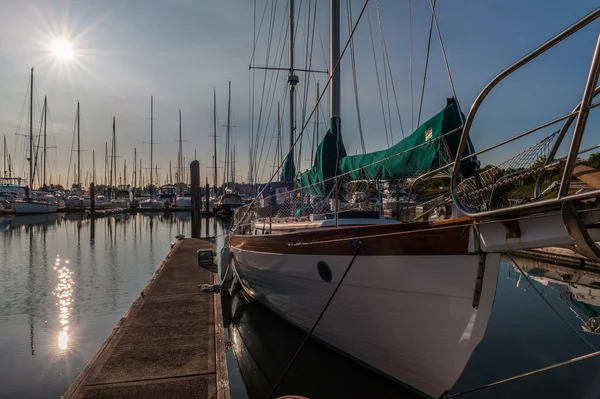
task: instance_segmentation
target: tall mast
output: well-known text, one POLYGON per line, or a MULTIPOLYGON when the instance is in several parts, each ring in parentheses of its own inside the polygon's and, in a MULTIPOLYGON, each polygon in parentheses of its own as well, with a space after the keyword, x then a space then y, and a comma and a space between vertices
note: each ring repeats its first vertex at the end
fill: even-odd
POLYGON ((340 71, 340 65, 337 64, 340 57, 340 0, 330 0, 330 69, 331 79, 330 84, 331 118, 340 118, 340 90, 341 86, 340 71), (336 66, 337 65, 337 69, 333 72, 336 66))
POLYGON ((4 135, 3 146, 3 177, 7 177, 7 148, 6 135, 4 135))
POLYGON ((123 180, 122 184, 125 185, 127 185, 127 168, 126 159, 124 159, 124 165, 123 176, 123 180))
MULTIPOLYGON (((137 181, 137 165, 136 152, 136 148, 134 148, 134 163, 133 180, 133 184, 132 184, 134 191, 137 181)), ((135 191, 134 192, 135 194, 135 191)))
POLYGON ((46 153, 47 149, 47 96, 45 96, 44 101, 44 137, 43 148, 44 146, 43 155, 43 173, 42 186, 46 188, 46 172, 47 172, 46 168, 47 162, 46 163, 47 155, 46 153))
POLYGON ((95 152, 93 149, 92 154, 92 180, 96 185, 96 175, 95 158, 95 152))
POLYGON ((151 130, 150 151, 150 179, 149 186, 152 187, 153 179, 152 169, 153 167, 153 119, 154 121, 153 114, 153 96, 151 96, 151 130))
POLYGON ((105 142, 105 153, 104 172, 104 181, 105 187, 108 183, 108 151, 107 142, 105 142))
POLYGON ((115 160, 114 155, 115 150, 114 145, 115 122, 115 118, 113 117, 112 131, 111 146, 110 166, 109 179, 110 197, 112 197, 114 183, 113 179, 114 173, 113 174, 115 168, 114 161, 115 160))
POLYGON ((213 109, 214 131, 214 136, 213 134, 214 142, 214 186, 215 196, 217 192, 217 154, 216 147, 217 139, 216 141, 217 133, 217 129, 216 108, 216 88, 214 91, 214 105, 213 109))
POLYGON ((223 184, 225 190, 226 180, 230 178, 228 175, 230 171, 230 129, 231 107, 231 81, 229 81, 228 98, 227 124, 226 129, 226 137, 225 154, 224 177, 223 184))
MULTIPOLYGON (((293 164, 294 158, 293 154, 295 122, 295 87, 299 80, 298 76, 294 72, 294 47, 295 43, 294 12, 295 8, 294 4, 294 0, 290 0, 290 66, 288 80, 290 91, 290 147, 289 162, 293 164)), ((294 176, 285 176, 293 180, 294 176)), ((294 171, 294 168, 290 169, 294 171)))
POLYGON ((171 160, 169 160, 169 184, 173 184, 172 171, 172 167, 171 160))
POLYGON ((140 189, 143 189, 143 173, 142 164, 142 160, 140 157, 139 166, 139 175, 140 173, 139 181, 139 185, 140 189))
POLYGON ((81 188, 81 172, 80 151, 80 109, 79 100, 77 103, 77 159, 77 183, 76 181, 77 189, 80 190, 81 188))
MULTIPOLYGON (((113 131, 113 135, 112 154, 113 158, 112 163, 113 167, 111 167, 111 173, 114 172, 114 178, 113 183, 115 187, 118 185, 117 175, 118 173, 117 163, 116 134, 116 123, 114 115, 113 117, 113 125, 112 127, 113 131)), ((111 197, 115 199, 116 190, 111 190, 111 197)))
POLYGON ((280 102, 278 102, 277 119, 277 124, 278 134, 277 138, 276 157, 276 162, 275 167, 277 167, 281 164, 283 156, 282 150, 281 137, 281 121, 280 106, 280 102))
POLYGON ((318 148, 319 142, 319 104, 318 104, 320 92, 319 87, 319 82, 317 82, 316 89, 316 102, 317 106, 315 110, 315 118, 313 136, 313 144, 311 154, 311 166, 313 165, 314 159, 315 149, 318 148))
MULTIPOLYGON (((178 183, 182 182, 182 170, 183 166, 182 161, 182 138, 181 117, 181 109, 179 109, 179 144, 178 165, 178 183)), ((182 194, 181 189, 181 184, 179 184, 179 195, 181 195, 182 194)))
POLYGON ((34 68, 31 68, 30 85, 30 126, 29 149, 29 185, 28 196, 33 187, 33 76, 34 68))

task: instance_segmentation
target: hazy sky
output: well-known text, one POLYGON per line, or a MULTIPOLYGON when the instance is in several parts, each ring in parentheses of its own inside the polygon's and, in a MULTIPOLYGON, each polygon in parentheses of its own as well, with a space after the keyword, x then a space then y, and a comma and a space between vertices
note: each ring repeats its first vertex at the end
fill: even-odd
MULTIPOLYGON (((35 67, 36 125, 44 95, 48 95, 53 148, 50 152, 52 178, 66 184, 71 146, 77 100, 81 107, 82 163, 90 173, 94 149, 98 182, 104 180, 104 146, 111 136, 112 116, 116 117, 120 170, 125 159, 131 175, 135 147, 145 167, 149 165, 150 95, 154 95, 155 164, 164 183, 170 159, 175 167, 177 157, 178 109, 182 109, 184 155, 189 162, 197 151, 203 182, 208 171, 212 183, 212 111, 213 89, 217 90, 219 158, 223 158, 224 128, 226 121, 228 80, 232 80, 232 133, 237 152, 237 180, 247 179, 249 146, 249 68, 253 50, 254 2, 250 0, 121 0, 1 0, 0 27, 0 133, 6 135, 17 173, 23 175, 25 167, 25 138, 14 133, 27 133, 26 93, 30 67, 35 67), (59 61, 52 50, 53 43, 63 37, 73 46, 73 58, 59 61)), ((598 5, 595 0, 561 1, 534 0, 528 1, 438 0, 437 13, 459 101, 466 112, 483 86, 505 67, 598 5)), ((472 131, 478 148, 567 113, 579 102, 600 25, 598 21, 502 85, 487 101, 472 131)), ((379 0, 380 14, 404 131, 407 135, 417 120, 429 27, 430 10, 428 0, 412 0, 413 95, 411 99, 409 0, 379 0)), ((367 152, 387 147, 367 16, 371 21, 385 112, 389 96, 394 143, 402 138, 389 75, 386 95, 379 23, 374 0, 356 30, 356 64, 360 108, 367 152)), ((285 73, 267 72, 264 85, 266 94, 261 113, 260 108, 265 73, 255 72, 255 130, 260 116, 260 174, 267 179, 274 163, 277 100, 283 101, 284 147, 289 147, 285 73)), ((288 66, 287 42, 281 29, 287 22, 287 1, 256 0, 256 29, 262 25, 257 42, 255 65, 265 65, 271 15, 273 11, 270 66, 288 66)), ((451 93, 435 30, 421 122, 442 109, 451 93)), ((350 154, 360 150, 349 52, 342 63, 342 117, 344 140, 350 154)), ((312 68, 327 69, 328 39, 328 0, 318 0, 312 68)), ((296 55, 298 68, 305 67, 307 26, 312 17, 314 0, 296 0, 298 22, 296 55)), ((323 86, 328 78, 323 74, 308 75, 299 72, 298 111, 301 117, 306 90, 308 112, 314 107, 317 79, 323 86)), ((311 123, 303 141, 302 170, 310 163, 311 123)), ((516 152, 551 132, 546 130, 535 137, 509 147, 516 152)), ((348 37, 346 1, 342 1, 342 41, 348 37)), ((352 17, 356 19, 364 0, 352 0, 352 17)), ((588 135, 583 145, 598 143, 598 136, 588 135)), ((324 101, 320 121, 326 121, 327 105, 324 101)), ((598 125, 600 118, 592 112, 591 123, 598 125)), ((488 159, 495 163, 504 152, 488 159)))

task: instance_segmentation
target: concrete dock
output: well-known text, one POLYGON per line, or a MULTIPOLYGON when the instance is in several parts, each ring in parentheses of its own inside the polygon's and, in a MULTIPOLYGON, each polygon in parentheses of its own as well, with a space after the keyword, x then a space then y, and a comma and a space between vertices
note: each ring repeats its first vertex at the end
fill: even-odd
POLYGON ((229 390, 224 339, 220 294, 205 293, 198 286, 202 284, 213 284, 218 282, 217 274, 198 266, 196 250, 201 249, 211 249, 213 244, 205 240, 195 239, 185 239, 176 243, 140 296, 136 300, 66 393, 63 398, 144 398, 183 397, 229 399, 229 390))

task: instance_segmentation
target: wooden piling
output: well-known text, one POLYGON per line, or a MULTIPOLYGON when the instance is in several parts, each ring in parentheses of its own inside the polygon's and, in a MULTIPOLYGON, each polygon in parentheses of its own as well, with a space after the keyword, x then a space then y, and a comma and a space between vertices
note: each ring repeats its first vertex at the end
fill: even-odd
POLYGON ((191 232, 192 238, 200 238, 200 230, 201 212, 202 214, 201 205, 202 205, 200 189, 200 172, 199 163, 196 159, 190 163, 191 198, 192 222, 192 230, 191 232))

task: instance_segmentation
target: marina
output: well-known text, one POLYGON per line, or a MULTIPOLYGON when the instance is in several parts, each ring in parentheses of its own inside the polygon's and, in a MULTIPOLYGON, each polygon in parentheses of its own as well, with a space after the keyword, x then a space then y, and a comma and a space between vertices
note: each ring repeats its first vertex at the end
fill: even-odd
POLYGON ((30 4, 12 2, 0 16, 0 44, 9 61, 0 67, 7 99, 0 108, 0 127, 3 131, 0 179, 0 398, 142 398, 189 397, 219 399, 420 398, 600 398, 600 38, 600 6, 584 1, 567 5, 544 1, 449 5, 440 1, 340 0, 266 0, 206 3, 74 2, 59 0, 30 4))

